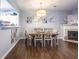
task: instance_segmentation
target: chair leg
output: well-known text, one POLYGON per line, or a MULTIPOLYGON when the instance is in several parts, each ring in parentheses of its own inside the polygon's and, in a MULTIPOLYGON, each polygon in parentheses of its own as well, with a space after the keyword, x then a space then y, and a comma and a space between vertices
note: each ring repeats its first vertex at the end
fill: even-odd
POLYGON ((36 48, 36 40, 34 40, 34 44, 36 48))
POLYGON ((53 42, 52 44, 53 39, 52 41, 51 39, 51 47, 53 47, 53 42))
POLYGON ((45 39, 44 41, 44 48, 45 46, 45 39))
POLYGON ((59 45, 59 39, 57 39, 57 45, 59 45))
POLYGON ((43 46, 43 39, 42 41, 42 48, 43 46))
POLYGON ((27 46, 27 39, 25 39, 25 46, 27 46))
POLYGON ((57 43, 55 38, 54 40, 54 44, 56 48, 57 43))
POLYGON ((29 43, 30 47, 32 44, 31 43, 31 39, 28 40, 30 41, 29 43))
POLYGON ((51 40, 47 40, 47 44, 49 44, 49 41, 51 40))

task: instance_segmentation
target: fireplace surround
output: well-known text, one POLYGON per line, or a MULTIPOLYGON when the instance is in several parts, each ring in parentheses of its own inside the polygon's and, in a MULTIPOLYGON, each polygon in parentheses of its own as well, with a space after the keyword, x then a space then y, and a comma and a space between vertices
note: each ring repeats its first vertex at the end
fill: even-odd
POLYGON ((63 28, 63 40, 66 41, 71 42, 78 43, 78 26, 76 25, 64 25, 63 28))

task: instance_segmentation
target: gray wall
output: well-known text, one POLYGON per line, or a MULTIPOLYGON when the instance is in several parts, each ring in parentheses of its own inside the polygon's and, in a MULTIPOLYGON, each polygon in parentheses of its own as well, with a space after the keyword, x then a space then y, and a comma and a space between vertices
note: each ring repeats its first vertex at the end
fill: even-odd
MULTIPOLYGON (((70 12, 62 11, 57 11, 59 12, 55 11, 51 11, 51 9, 49 13, 49 10, 46 16, 47 17, 54 17, 54 19, 52 19, 52 22, 45 23, 39 22, 41 21, 37 22, 27 23, 26 24, 25 19, 26 21, 28 16, 32 16, 36 14, 35 13, 34 11, 21 11, 20 14, 20 23, 21 27, 25 29, 29 32, 32 32, 32 28, 33 29, 37 27, 43 27, 50 28, 57 29, 59 33, 59 36, 62 37, 63 35, 62 30, 63 32, 63 24, 67 23, 66 22, 66 18, 69 13, 70 15, 70 12)), ((48 20, 49 20, 49 19, 48 18, 48 20)))
POLYGON ((78 16, 78 9, 74 9, 72 12, 73 14, 77 14, 78 16))
POLYGON ((69 14, 74 15, 78 15, 78 8, 75 9, 70 11, 72 12, 69 14))

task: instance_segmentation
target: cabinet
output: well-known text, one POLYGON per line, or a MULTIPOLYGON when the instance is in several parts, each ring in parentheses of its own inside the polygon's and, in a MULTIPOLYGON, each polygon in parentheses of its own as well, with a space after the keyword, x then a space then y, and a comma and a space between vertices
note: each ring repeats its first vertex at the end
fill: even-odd
POLYGON ((0 29, 3 28, 10 28, 15 27, 19 27, 19 13, 14 11, 10 11, 6 12, 1 12, 0 17, 0 29))

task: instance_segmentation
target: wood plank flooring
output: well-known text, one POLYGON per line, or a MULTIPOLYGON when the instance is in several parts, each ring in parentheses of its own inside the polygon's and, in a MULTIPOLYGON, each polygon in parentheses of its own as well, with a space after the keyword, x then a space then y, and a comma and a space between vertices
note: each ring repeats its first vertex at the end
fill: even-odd
POLYGON ((29 46, 30 47, 26 47, 25 44, 25 40, 20 40, 18 43, 8 55, 7 55, 5 59, 77 59, 78 51, 78 45, 74 43, 62 42, 62 44, 58 46, 52 48, 50 47, 40 48, 42 47, 37 47, 37 48, 29 46))

